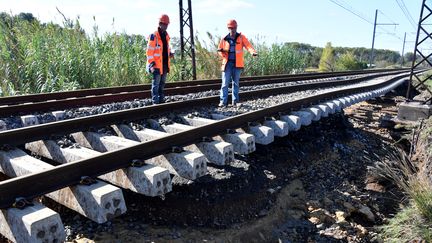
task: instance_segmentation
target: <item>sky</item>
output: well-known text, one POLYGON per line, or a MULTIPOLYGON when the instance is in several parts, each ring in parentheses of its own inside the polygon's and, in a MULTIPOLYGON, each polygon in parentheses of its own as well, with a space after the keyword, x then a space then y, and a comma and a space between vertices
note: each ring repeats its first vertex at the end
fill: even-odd
MULTIPOLYGON (((406 32, 405 52, 413 52, 421 7, 422 0, 265 0, 192 0, 193 25, 195 33, 201 39, 206 40, 206 32, 210 32, 214 36, 222 36, 228 33, 226 24, 229 19, 236 19, 238 23, 238 32, 242 32, 249 39, 267 43, 299 42, 321 47, 325 46, 327 42, 331 42, 332 46, 353 47, 372 47, 372 41, 375 13, 378 8, 375 48, 380 49, 386 49, 402 52, 404 36, 406 32)), ((170 16, 170 23, 168 30, 171 37, 180 37, 179 0, 4 0, 0 0, 0 11, 15 14, 22 12, 31 13, 43 22, 52 22, 62 24, 63 18, 57 11, 56 7, 67 17, 73 19, 79 18, 80 24, 87 32, 91 32, 94 25, 98 25, 99 33, 114 32, 124 32, 128 34, 135 34, 148 35, 156 30, 159 16, 164 13, 170 16)), ((183 0, 186 9, 188 0, 183 0)))

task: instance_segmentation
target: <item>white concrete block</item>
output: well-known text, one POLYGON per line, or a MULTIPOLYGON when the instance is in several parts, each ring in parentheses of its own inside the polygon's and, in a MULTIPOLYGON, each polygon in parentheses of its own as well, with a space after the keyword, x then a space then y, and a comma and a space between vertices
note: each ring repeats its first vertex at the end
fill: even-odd
POLYGON ((24 115, 26 116, 21 116, 21 121, 24 127, 29 126, 35 125, 39 124, 39 122, 36 116, 32 115, 24 115))
MULTIPOLYGON (((255 139, 253 135, 245 133, 238 133, 233 131, 232 133, 230 132, 214 137, 214 139, 220 141, 224 141, 233 145, 234 152, 238 154, 242 154, 242 155, 251 153, 255 151, 256 149, 255 143, 255 139)), ((204 118, 196 117, 192 118, 184 117, 183 120, 186 124, 193 126, 200 126, 210 124, 216 122, 213 120, 204 118)), ((226 118, 220 115, 218 118, 226 118)))
POLYGON ((328 106, 326 105, 320 104, 313 107, 320 109, 322 113, 321 112, 321 117, 327 117, 329 116, 329 112, 330 110, 328 106))
POLYGON ((65 118, 65 111, 53 111, 52 114, 56 119, 57 121, 62 120, 65 118))
MULTIPOLYGON (((137 167, 133 166, 113 171, 97 177, 118 186, 147 196, 159 196, 167 193, 172 190, 172 186, 169 171, 163 168, 145 164, 142 166, 137 167)), ((84 159, 88 159, 99 155, 102 153, 83 147, 74 147, 62 148, 50 139, 45 141, 37 141, 25 144, 27 149, 39 155, 61 163, 66 163, 84 159)))
POLYGON ((339 100, 334 100, 332 101, 335 105, 335 112, 341 112, 343 108, 343 103, 339 100))
POLYGON ((270 127, 259 125, 261 124, 252 125, 252 124, 242 129, 240 129, 241 133, 243 130, 244 132, 252 134, 255 138, 255 143, 264 145, 268 145, 274 141, 274 131, 270 127))
POLYGON ((223 141, 227 142, 233 145, 234 151, 235 153, 243 155, 253 153, 256 149, 255 140, 254 136, 248 133, 233 132, 233 133, 229 132, 228 133, 220 135, 215 137, 216 140, 223 141))
MULTIPOLYGON (((220 165, 224 165, 233 161, 234 161, 234 150, 233 145, 226 142, 214 141, 210 141, 206 142, 202 142, 192 145, 185 147, 185 149, 196 152, 199 152, 205 155, 209 162, 215 164, 220 165)), ((171 124, 162 126, 163 130, 171 134, 174 134, 180 132, 186 131, 195 128, 192 126, 176 123, 171 124)))
POLYGON ((184 151, 180 153, 170 153, 154 157, 145 161, 147 163, 159 166, 167 169, 173 174, 190 180, 194 180, 199 177, 204 176, 207 172, 207 161, 206 157, 201 154, 194 152, 184 151))
POLYGON ((319 121, 322 115, 322 110, 314 107, 311 107, 302 109, 304 111, 309 112, 313 115, 312 120, 313 121, 319 121))
POLYGON ((343 109, 348 106, 349 106, 349 105, 348 101, 344 98, 340 98, 336 100, 340 102, 341 102, 341 108, 343 109))
MULTIPOLYGON (((151 164, 165 168, 171 173, 191 180, 194 180, 199 177, 205 175, 207 170, 207 159, 203 154, 186 151, 181 153, 170 153, 162 155, 146 160, 146 163, 151 164)), ((83 133, 74 133, 73 136, 75 140, 83 146, 88 147, 100 152, 110 151, 123 148, 129 146, 133 146, 139 144, 139 142, 115 136, 108 136, 90 132, 83 133)))
POLYGON ((0 120, 0 131, 4 131, 7 130, 7 126, 6 122, 5 122, 2 120, 0 120))
POLYGON ((300 117, 301 121, 301 125, 303 126, 307 126, 311 124, 312 123, 312 119, 314 116, 311 112, 305 111, 294 111, 290 114, 300 117))
POLYGON ((302 123, 301 124, 301 119, 299 116, 293 115, 281 115, 280 118, 280 120, 284 121, 288 124, 289 128, 289 131, 296 131, 300 130, 302 123))
POLYGON ((284 121, 280 120, 265 120, 263 123, 263 125, 273 129, 274 133, 274 136, 281 137, 287 136, 289 132, 289 128, 288 124, 284 121))
MULTIPOLYGON (((77 212, 98 223, 103 223, 126 212, 126 208, 122 192, 119 188, 113 186, 97 180, 94 184, 88 185, 79 185, 68 187, 46 194, 46 196, 63 205, 77 212)), ((17 177, 46 170, 54 167, 46 163, 26 154, 25 152, 18 149, 7 151, 0 151, 0 171, 11 177, 17 177)))
POLYGON ((28 206, 22 209, 12 208, 5 210, 0 210, 0 233, 11 241, 21 243, 36 243, 55 242, 59 243, 65 241, 66 237, 63 224, 60 218, 59 214, 37 202, 33 202, 33 206, 28 206))
POLYGON ((217 122, 211 119, 204 118, 198 117, 182 117, 182 122, 188 125, 196 127, 205 125, 210 124, 215 122, 217 122))
POLYGON ((328 102, 323 103, 323 105, 326 105, 329 109, 328 113, 331 114, 337 113, 336 112, 336 106, 334 102, 330 101, 328 102))

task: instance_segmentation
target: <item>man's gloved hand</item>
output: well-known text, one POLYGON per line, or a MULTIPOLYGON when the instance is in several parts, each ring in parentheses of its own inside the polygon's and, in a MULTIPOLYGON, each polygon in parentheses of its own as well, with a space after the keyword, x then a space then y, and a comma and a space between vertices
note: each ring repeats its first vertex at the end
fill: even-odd
POLYGON ((151 62, 149 65, 149 69, 150 73, 153 73, 155 69, 154 67, 155 63, 156 62, 151 62))

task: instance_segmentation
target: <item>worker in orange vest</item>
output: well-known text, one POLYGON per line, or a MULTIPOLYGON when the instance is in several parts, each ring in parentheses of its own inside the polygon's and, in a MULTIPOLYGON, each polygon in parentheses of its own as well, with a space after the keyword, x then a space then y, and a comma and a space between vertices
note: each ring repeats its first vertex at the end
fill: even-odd
POLYGON ((237 32, 237 21, 233 19, 228 21, 227 26, 229 30, 229 34, 222 39, 221 40, 218 47, 218 53, 222 58, 222 64, 221 68, 222 74, 222 83, 220 93, 220 100, 219 107, 226 107, 228 104, 228 87, 231 80, 232 80, 232 105, 237 106, 239 102, 239 81, 242 70, 244 67, 243 48, 246 48, 253 56, 257 56, 257 53, 248 40, 243 34, 237 32))
POLYGON ((158 30, 153 33, 149 36, 146 54, 147 56, 147 71, 153 75, 151 91, 152 100, 153 104, 164 103, 164 92, 163 94, 166 78, 170 68, 170 57, 174 57, 174 54, 170 52, 170 38, 166 30, 170 22, 168 15, 164 14, 159 17, 159 25, 158 30))

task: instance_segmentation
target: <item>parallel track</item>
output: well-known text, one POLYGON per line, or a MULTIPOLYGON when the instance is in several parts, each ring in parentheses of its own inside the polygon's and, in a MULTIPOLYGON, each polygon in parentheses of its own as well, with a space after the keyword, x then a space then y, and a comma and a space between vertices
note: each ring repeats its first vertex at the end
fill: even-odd
MULTIPOLYGON (((0 112, 0 117, 4 117, 12 115, 42 112, 86 106, 98 105, 107 103, 127 101, 129 100, 150 98, 150 86, 141 85, 139 86, 119 87, 103 89, 75 91, 46 94, 0 98, 0 112)), ((383 75, 383 73, 377 73, 375 69, 371 71, 365 71, 347 72, 300 75, 281 75, 254 77, 250 77, 242 81, 241 85, 246 86, 270 84, 288 82, 292 82, 290 90, 295 91, 303 89, 308 85, 307 80, 316 80, 310 82, 322 83, 326 86, 318 86, 320 87, 326 87, 343 83, 349 84, 353 82, 359 82, 366 79, 383 75), (371 74, 365 77, 349 80, 327 81, 322 81, 317 79, 332 77, 338 77, 350 75, 358 75, 361 74, 371 74), (303 83, 296 83, 300 81, 303 83)), ((194 81, 171 83, 165 91, 165 95, 178 95, 211 90, 219 90, 220 84, 215 80, 203 80, 199 81, 194 81)), ((384 70, 388 73, 400 73, 404 70, 384 70)))
MULTIPOLYGON (((113 94, 128 92, 132 92, 148 90, 152 87, 148 85, 136 85, 120 86, 107 88, 85 89, 73 91, 69 91, 49 93, 22 95, 5 97, 0 97, 0 106, 9 105, 13 105, 31 102, 41 102, 51 100, 58 100, 70 98, 75 98, 89 96, 113 94)), ((292 74, 257 76, 245 77, 241 77, 240 81, 242 85, 247 85, 247 81, 260 80, 283 80, 286 82, 301 80, 306 80, 331 77, 338 77, 343 76, 365 74, 389 71, 401 71, 407 69, 374 69, 372 70, 351 71, 316 73, 309 73, 292 75, 292 74)), ((187 87, 213 84, 220 85, 220 79, 209 79, 205 80, 184 81, 176 82, 172 82, 166 83, 166 88, 187 87)), ((253 85, 258 84, 257 82, 249 84, 253 85)))

